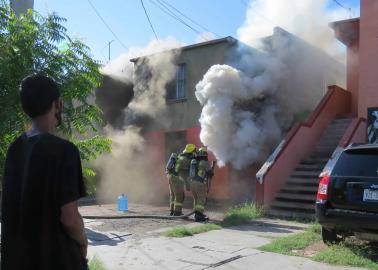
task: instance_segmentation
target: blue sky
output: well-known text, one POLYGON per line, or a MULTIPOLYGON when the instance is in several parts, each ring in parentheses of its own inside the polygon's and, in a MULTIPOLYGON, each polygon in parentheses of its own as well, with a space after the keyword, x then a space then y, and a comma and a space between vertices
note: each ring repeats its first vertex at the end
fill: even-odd
MULTIPOLYGON (((119 38, 123 44, 118 42, 96 14, 87 0, 34 0, 36 10, 44 15, 53 11, 68 19, 66 25, 71 35, 81 38, 92 50, 93 56, 99 60, 106 61, 108 56, 107 42, 115 40, 111 46, 111 59, 126 51, 126 47, 143 47, 154 37, 144 13, 140 0, 90 0, 106 22, 119 38)), ((236 31, 244 21, 248 0, 164 0, 172 5, 206 28, 221 36, 236 36, 236 31)), ((174 37, 178 40, 190 44, 196 41, 198 34, 178 22, 161 11, 149 0, 143 0, 159 38, 174 37)), ((353 8, 354 16, 359 16, 359 0, 337 0, 345 6, 353 8)), ((328 8, 332 9, 338 6, 331 0, 328 8)))

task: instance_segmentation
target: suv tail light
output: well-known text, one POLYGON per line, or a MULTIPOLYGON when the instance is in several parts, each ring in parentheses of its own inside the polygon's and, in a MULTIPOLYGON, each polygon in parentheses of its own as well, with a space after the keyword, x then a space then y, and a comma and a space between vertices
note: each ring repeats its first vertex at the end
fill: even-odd
POLYGON ((328 187, 330 180, 330 176, 326 175, 322 177, 321 176, 319 183, 317 195, 317 201, 326 201, 328 198, 328 187))

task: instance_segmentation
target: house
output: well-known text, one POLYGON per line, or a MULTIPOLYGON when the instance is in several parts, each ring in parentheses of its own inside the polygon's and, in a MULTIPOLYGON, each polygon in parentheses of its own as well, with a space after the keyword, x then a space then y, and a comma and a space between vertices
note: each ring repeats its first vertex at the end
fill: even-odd
MULTIPOLYGON (((171 152, 181 152, 186 143, 194 143, 201 146, 199 135, 200 127, 199 120, 202 108, 195 96, 195 86, 203 77, 210 67, 216 64, 227 64, 234 61, 234 53, 238 46, 244 46, 232 36, 179 48, 174 61, 176 68, 176 75, 173 81, 168 85, 166 94, 167 116, 170 126, 156 125, 152 127, 145 133, 150 149, 160 161, 160 171, 159 182, 162 186, 166 186, 166 179, 164 173, 164 165, 171 152)), ((254 178, 259 166, 255 165, 243 170, 235 170, 229 165, 222 168, 217 167, 209 197, 219 200, 254 201, 259 197, 258 185, 254 178)), ((318 100, 326 90, 326 85, 331 84, 343 77, 343 65, 339 63, 321 51, 277 26, 273 35, 264 39, 262 43, 272 51, 275 49, 273 40, 278 39, 283 36, 288 37, 290 42, 296 44, 297 52, 302 57, 324 59, 321 67, 314 68, 312 63, 311 75, 312 81, 310 86, 319 93, 318 100)), ((145 76, 146 67, 145 61, 150 55, 130 60, 134 63, 134 85, 143 84, 149 78, 145 76)), ((300 66, 293 62, 292 66, 300 66)), ((297 82, 293 79, 293 83, 297 82)))
POLYGON ((294 126, 287 135, 283 142, 257 174, 258 182, 258 196, 257 201, 265 207, 271 215, 314 218, 314 204, 316 196, 319 174, 332 156, 334 151, 339 151, 351 143, 366 143, 369 137, 372 142, 376 142, 376 127, 378 100, 378 40, 377 36, 378 28, 378 2, 374 0, 361 0, 361 17, 357 18, 335 22, 329 25, 335 32, 335 37, 347 47, 347 84, 346 89, 336 86, 330 86, 327 93, 320 102, 307 121, 294 126))

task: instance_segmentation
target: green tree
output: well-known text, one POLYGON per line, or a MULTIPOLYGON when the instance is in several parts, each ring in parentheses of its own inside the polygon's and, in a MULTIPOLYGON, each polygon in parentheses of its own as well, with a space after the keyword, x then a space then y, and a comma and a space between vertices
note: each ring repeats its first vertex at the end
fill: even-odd
MULTIPOLYGON (((19 85, 22 79, 27 75, 35 73, 41 73, 55 78, 61 87, 61 95, 64 102, 63 122, 58 131, 65 137, 73 141, 79 148, 84 162, 92 160, 99 154, 110 150, 110 141, 104 137, 97 134, 97 127, 101 126, 102 115, 101 111, 94 103, 94 91, 99 85, 101 81, 101 75, 99 71, 99 63, 91 58, 89 48, 78 40, 72 39, 68 36, 66 28, 62 24, 67 20, 54 14, 45 17, 31 10, 26 14, 19 16, 15 15, 4 1, 0 0, 0 179, 3 172, 6 153, 9 144, 27 128, 29 119, 22 111, 19 100, 19 85)), ((94 177, 94 172, 88 168, 84 168, 85 175, 94 177)))

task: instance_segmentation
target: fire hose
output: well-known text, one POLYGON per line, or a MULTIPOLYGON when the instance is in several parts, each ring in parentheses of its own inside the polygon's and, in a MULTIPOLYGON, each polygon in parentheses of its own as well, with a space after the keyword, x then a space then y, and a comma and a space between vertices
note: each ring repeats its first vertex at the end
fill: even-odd
POLYGON ((83 215, 81 216, 85 219, 160 219, 171 220, 186 219, 192 215, 193 215, 195 211, 193 211, 189 213, 184 215, 179 216, 175 216, 155 215, 83 215))

